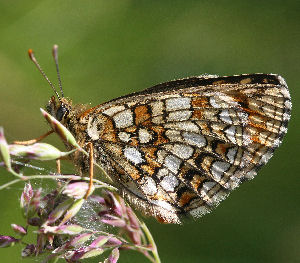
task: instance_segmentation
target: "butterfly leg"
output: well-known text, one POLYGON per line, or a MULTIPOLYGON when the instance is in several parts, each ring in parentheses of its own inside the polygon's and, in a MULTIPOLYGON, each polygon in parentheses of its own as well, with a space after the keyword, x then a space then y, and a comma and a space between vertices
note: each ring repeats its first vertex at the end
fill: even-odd
POLYGON ((56 166, 57 174, 61 174, 61 164, 60 159, 57 159, 56 162, 56 166))
POLYGON ((55 131, 51 130, 46 133, 35 139, 30 140, 26 141, 16 141, 12 142, 15 144, 22 145, 30 145, 42 140, 54 132, 55 131))
POLYGON ((93 153, 93 145, 90 141, 88 144, 88 146, 90 151, 89 152, 89 179, 90 177, 89 183, 89 187, 86 193, 84 198, 87 199, 91 192, 92 192, 93 188, 93 175, 94 171, 93 166, 94 162, 93 153))

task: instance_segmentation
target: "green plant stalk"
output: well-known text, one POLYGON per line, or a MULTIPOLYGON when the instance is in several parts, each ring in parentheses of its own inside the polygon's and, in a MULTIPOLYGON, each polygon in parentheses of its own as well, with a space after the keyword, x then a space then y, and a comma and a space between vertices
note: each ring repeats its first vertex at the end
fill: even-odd
POLYGON ((157 249, 157 247, 153 238, 148 228, 144 222, 140 222, 142 223, 140 225, 146 236, 149 242, 152 246, 152 253, 154 257, 155 261, 155 263, 161 263, 161 261, 158 254, 157 249))

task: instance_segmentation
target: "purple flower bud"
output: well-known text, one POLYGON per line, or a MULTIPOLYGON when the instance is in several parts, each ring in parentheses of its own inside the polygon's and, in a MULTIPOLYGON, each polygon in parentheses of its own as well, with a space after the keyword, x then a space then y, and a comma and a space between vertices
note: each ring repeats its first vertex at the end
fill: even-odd
POLYGON ((0 156, 2 156, 2 158, 7 169, 10 170, 11 168, 11 161, 10 157, 9 148, 6 140, 4 136, 4 131, 3 127, 0 127, 0 156))
POLYGON ((30 185, 25 187, 21 197, 21 207, 23 211, 23 216, 28 219, 32 217, 38 210, 40 207, 41 189, 36 190, 32 190, 31 186, 30 185), (27 193, 25 193, 25 191, 29 192, 27 193), (30 201, 29 198, 28 198, 30 195, 30 201), (26 202, 29 201, 29 203, 26 202), (28 190, 27 188, 28 186, 28 190), (25 207, 24 205, 25 203, 25 207))
POLYGON ((85 243, 85 242, 89 240, 92 235, 92 233, 86 233, 79 235, 73 238, 72 240, 68 242, 68 247, 78 247, 85 243))
POLYGON ((98 237, 93 241, 89 247, 94 248, 98 248, 104 245, 111 237, 112 236, 100 236, 98 237))
POLYGON ((48 224, 52 224, 53 223, 57 220, 66 212, 68 208, 72 205, 73 201, 72 199, 67 199, 62 203, 57 206, 50 214, 47 221, 44 224, 44 225, 48 224))
POLYGON ((107 224, 108 224, 113 226, 122 228, 123 227, 126 225, 126 222, 122 219, 115 216, 114 216, 107 214, 100 220, 104 223, 107 224))
POLYGON ((11 226, 14 232, 16 232, 16 233, 21 235, 25 235, 27 234, 27 230, 23 227, 19 225, 13 224, 11 224, 11 226))
POLYGON ((141 232, 139 231, 130 231, 129 230, 128 235, 134 244, 139 245, 141 245, 141 232))
POLYGON ((97 256, 103 253, 105 251, 101 248, 95 248, 83 247, 85 248, 80 248, 76 250, 72 251, 68 251, 64 256, 67 260, 70 260, 67 262, 78 262, 79 259, 83 259, 97 256))
MULTIPOLYGON (((63 194, 65 194, 70 197, 76 199, 82 199, 85 195, 89 188, 89 183, 80 181, 78 182, 69 183, 65 188, 63 192, 63 194)), ((94 189, 94 186, 91 192, 92 193, 94 189)))
POLYGON ((8 247, 12 246, 20 240, 13 238, 15 237, 10 236, 6 236, 0 235, 0 248, 8 247))
POLYGON ((38 231, 41 233, 46 234, 50 233, 57 234, 61 234, 66 235, 64 234, 71 235, 75 235, 79 234, 84 230, 81 226, 73 224, 71 225, 51 226, 45 226, 38 231))
POLYGON ((40 206, 40 202, 42 189, 40 188, 36 190, 35 190, 32 198, 30 202, 30 206, 34 207, 33 208, 33 210, 37 211, 40 206))
POLYGON ((40 109, 43 115, 48 122, 51 126, 54 131, 60 136, 63 141, 68 143, 73 146, 77 148, 81 148, 80 147, 77 143, 73 135, 68 131, 66 127, 65 127, 58 121, 52 116, 42 109, 40 109))
POLYGON ((113 193, 112 193, 108 191, 106 191, 106 193, 107 195, 105 199, 110 207, 112 208, 114 213, 118 216, 122 217, 123 213, 123 211, 122 207, 120 203, 116 198, 113 193))
POLYGON ((76 215, 82 206, 84 202, 84 199, 79 199, 75 201, 67 211, 63 219, 60 223, 60 225, 63 225, 64 224, 76 215))
POLYGON ((89 240, 92 235, 92 233, 83 233, 85 234, 81 234, 77 236, 76 236, 69 241, 65 243, 60 247, 59 247, 52 251, 52 253, 54 253, 59 254, 68 250, 71 249, 82 247, 85 242, 89 240))
POLYGON ((121 242, 118 238, 114 237, 112 237, 108 240, 107 245, 114 246, 121 246, 123 244, 122 241, 121 242))
POLYGON ((27 221, 28 224, 32 226, 40 226, 42 223, 41 219, 38 217, 32 217, 34 218, 29 218, 27 221))
POLYGON ((30 201, 33 196, 33 191, 32 187, 30 183, 26 183, 24 187, 24 189, 21 196, 20 204, 21 208, 25 208, 24 207, 29 205, 30 201))
POLYGON ((119 258, 119 254, 120 256, 119 250, 118 248, 114 248, 111 253, 108 259, 105 260, 104 263, 117 263, 117 262, 119 258))
POLYGON ((26 183, 28 184, 25 184, 24 189, 22 193, 20 201, 20 205, 22 210, 23 215, 25 218, 29 218, 34 215, 35 211, 36 212, 35 208, 31 203, 33 198, 35 194, 30 183, 26 183))
POLYGON ((105 205, 105 200, 104 198, 97 195, 91 195, 89 198, 90 201, 98 203, 102 205, 105 205))
POLYGON ((130 223, 130 227, 135 229, 137 229, 135 230, 140 229, 140 225, 138 220, 136 216, 130 207, 126 207, 127 215, 129 219, 130 223))
POLYGON ((32 244, 28 244, 23 250, 21 253, 22 257, 25 257, 34 256, 36 251, 36 246, 32 244))
POLYGON ((95 257, 102 254, 105 251, 101 248, 95 248, 93 249, 87 249, 89 250, 85 253, 83 255, 81 258, 82 259, 90 258, 91 257, 95 257))
POLYGON ((76 262, 86 253, 87 249, 86 247, 82 247, 76 250, 71 251, 67 251, 64 256, 68 261, 69 259, 69 262, 76 262))
POLYGON ((23 145, 16 145, 18 144, 9 145, 9 148, 10 154, 19 157, 21 157, 29 159, 45 161, 50 160, 54 160, 67 155, 70 153, 68 152, 62 152, 55 147, 49 144, 45 143, 35 143, 35 144, 27 146, 23 145))

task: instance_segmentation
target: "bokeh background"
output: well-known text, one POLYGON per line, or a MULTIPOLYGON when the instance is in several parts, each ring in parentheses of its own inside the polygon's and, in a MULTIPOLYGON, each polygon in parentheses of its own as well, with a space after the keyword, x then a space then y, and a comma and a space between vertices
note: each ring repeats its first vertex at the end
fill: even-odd
MULTIPOLYGON (((27 57, 27 49, 32 48, 51 80, 56 83, 55 69, 51 55, 52 44, 59 44, 60 65, 65 94, 77 102, 96 104, 169 80, 206 73, 224 75, 261 72, 281 74, 288 83, 293 103, 293 110, 288 132, 281 146, 270 161, 254 180, 243 185, 237 190, 212 213, 198 220, 182 225, 163 225, 150 218, 145 219, 157 243, 162 262, 201 262, 205 263, 266 262, 299 262, 300 254, 299 168, 300 64, 300 19, 299 14, 300 2, 295 0, 275 1, 196 1, 90 0, 86 1, 74 0, 52 0, 8 1, 0 0, 0 125, 4 126, 8 140, 27 139, 40 135, 48 128, 39 111, 47 102, 53 92, 27 57)), ((0 192, 0 234, 13 234, 9 224, 22 222, 18 200, 22 184, 0 192)), ((0 250, 1 262, 23 262, 20 258, 20 246, 0 250)), ((130 252, 122 251, 120 263, 147 262, 145 258, 130 252)), ((13 179, 2 170, 0 170, 0 184, 13 179)), ((60 140, 53 135, 49 140, 55 143, 60 140)), ((25 262, 35 262, 31 259, 25 262)))

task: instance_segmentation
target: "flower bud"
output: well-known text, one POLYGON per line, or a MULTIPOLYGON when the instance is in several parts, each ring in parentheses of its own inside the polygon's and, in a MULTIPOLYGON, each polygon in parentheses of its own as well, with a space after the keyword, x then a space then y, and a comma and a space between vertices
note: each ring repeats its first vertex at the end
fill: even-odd
POLYGON ((101 248, 96 248, 88 250, 86 253, 85 252, 81 258, 82 259, 93 257, 95 257, 102 254, 105 251, 101 248))
POLYGON ((89 201, 95 202, 100 204, 101 205, 105 205, 106 203, 104 198, 97 195, 92 195, 89 197, 89 201))
POLYGON ((57 206, 50 214, 47 221, 43 224, 45 225, 54 223, 57 220, 66 212, 68 208, 72 205, 73 201, 72 199, 67 199, 62 203, 57 206))
POLYGON ((112 215, 106 214, 101 220, 101 222, 117 227, 120 227, 121 228, 126 226, 126 222, 122 219, 112 215))
POLYGON ((92 233, 86 233, 79 235, 75 237, 69 242, 68 243, 68 247, 79 247, 87 241, 89 240, 89 239, 92 235, 92 233))
POLYGON ((33 194, 33 189, 30 183, 26 183, 24 187, 24 189, 21 195, 20 204, 21 208, 23 208, 28 205, 29 205, 29 204, 34 193, 33 194))
POLYGON ((28 219, 27 222, 29 225, 34 226, 40 226, 42 222, 41 218, 37 217, 32 217, 28 219))
POLYGON ((21 235, 25 235, 27 234, 27 230, 23 227, 19 225, 13 224, 11 224, 11 226, 14 232, 21 235))
MULTIPOLYGON (((76 199, 82 199, 85 195, 89 188, 89 183, 80 181, 78 182, 69 183, 65 188, 63 192, 63 194, 65 194, 70 197, 76 199)), ((94 190, 94 185, 91 192, 91 194, 94 190)))
POLYGON ((80 234, 85 229, 78 225, 73 224, 71 225, 51 226, 45 226, 39 230, 40 233, 47 234, 49 233, 67 235, 75 235, 80 234))
POLYGON ((107 245, 114 246, 121 246, 122 244, 122 240, 121 242, 118 238, 114 237, 112 237, 108 240, 107 245))
POLYGON ((130 223, 130 227, 137 230, 140 228, 140 225, 138 220, 136 216, 130 207, 126 207, 127 216, 128 216, 130 223))
POLYGON ((34 206, 30 203, 32 203, 32 200, 35 195, 35 193, 30 183, 26 183, 24 187, 24 189, 21 196, 20 205, 22 212, 22 213, 25 218, 29 218, 34 215, 35 211, 36 211, 34 206))
POLYGON ((27 257, 35 255, 36 250, 36 246, 32 244, 28 244, 23 250, 21 253, 22 257, 27 257))
POLYGON ((13 238, 15 237, 10 236, 6 236, 0 235, 0 248, 9 247, 14 246, 12 245, 16 245, 14 244, 20 240, 13 238))
POLYGON ((105 260, 104 263, 117 263, 117 262, 119 258, 119 254, 120 256, 119 250, 118 248, 114 248, 111 253, 108 259, 105 260))
POLYGON ((122 217, 123 215, 123 211, 121 203, 119 201, 112 192, 106 191, 107 197, 106 195, 105 199, 107 202, 111 207, 114 213, 118 216, 122 217))
POLYGON ((97 237, 91 244, 90 247, 93 248, 98 248, 102 246, 109 240, 111 236, 101 236, 97 237))
POLYGON ((62 152, 55 147, 49 144, 45 143, 37 143, 32 145, 27 146, 23 145, 19 145, 13 144, 14 145, 9 145, 9 148, 10 154, 19 157, 21 157, 29 159, 45 161, 50 160, 54 160, 67 155, 71 152, 62 152))
POLYGON ((68 221, 75 216, 80 209, 84 202, 84 199, 79 199, 75 201, 67 211, 63 219, 60 224, 61 225, 65 224, 68 221))
POLYGON ((63 141, 68 143, 73 146, 77 148, 81 148, 80 147, 77 143, 73 135, 69 132, 67 128, 65 127, 57 120, 52 116, 42 109, 40 109, 43 115, 48 122, 51 126, 54 131, 60 136, 63 141))

